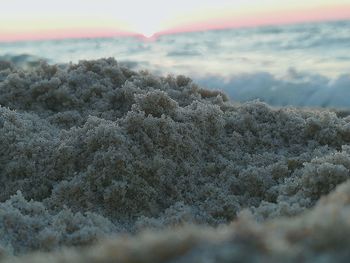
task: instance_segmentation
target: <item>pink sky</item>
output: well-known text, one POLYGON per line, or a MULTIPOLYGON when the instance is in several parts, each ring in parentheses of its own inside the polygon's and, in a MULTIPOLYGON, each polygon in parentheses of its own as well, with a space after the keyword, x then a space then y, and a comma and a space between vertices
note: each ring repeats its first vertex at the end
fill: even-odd
MULTIPOLYGON (((263 6, 260 1, 251 0, 251 2, 238 0, 229 8, 218 8, 209 6, 214 2, 203 0, 199 3, 208 5, 202 10, 195 5, 185 10, 179 4, 178 9, 171 6, 166 9, 167 5, 159 6, 161 2, 154 1, 155 6, 164 8, 165 12, 159 12, 151 6, 149 10, 140 8, 141 11, 133 13, 127 12, 127 6, 125 12, 121 9, 120 13, 111 13, 112 7, 102 10, 97 10, 92 6, 87 10, 82 10, 79 14, 80 6, 73 8, 66 14, 64 8, 60 11, 50 7, 47 1, 39 0, 32 0, 37 4, 47 3, 47 9, 37 10, 32 4, 18 11, 17 5, 24 2, 14 3, 19 0, 8 0, 12 5, 6 11, 6 1, 4 14, 0 14, 0 41, 7 41, 74 38, 91 37, 104 37, 134 35, 156 36, 180 32, 256 26, 319 21, 350 19, 350 0, 338 0, 339 4, 325 4, 327 0, 309 0, 321 2, 315 7, 307 3, 285 0, 284 5, 276 0, 266 0, 263 6), (34 10, 25 11, 26 8, 34 10)), ((111 4, 117 2, 109 0, 100 0, 111 4)), ((131 9, 134 0, 129 0, 131 9)), ((338 2, 335 0, 330 2, 338 2)))
POLYGON ((0 35, 0 41, 7 42, 19 41, 32 40, 38 40, 61 39, 87 38, 106 38, 116 36, 132 36, 139 35, 134 33, 130 32, 123 31, 115 29, 97 28, 93 29, 87 28, 78 28, 74 29, 64 29, 46 30, 42 30, 35 32, 30 32, 22 31, 24 32, 2 33, 0 35))
POLYGON ((206 30, 210 30, 231 28, 250 27, 272 25, 295 24, 293 23, 314 22, 331 21, 342 20, 346 20, 350 19, 350 5, 343 6, 328 8, 317 8, 301 10, 283 11, 279 13, 269 12, 257 14, 252 17, 241 17, 231 18, 215 19, 207 21, 202 21, 202 22, 178 26, 158 33, 155 35, 169 34, 183 32, 189 32, 206 30))

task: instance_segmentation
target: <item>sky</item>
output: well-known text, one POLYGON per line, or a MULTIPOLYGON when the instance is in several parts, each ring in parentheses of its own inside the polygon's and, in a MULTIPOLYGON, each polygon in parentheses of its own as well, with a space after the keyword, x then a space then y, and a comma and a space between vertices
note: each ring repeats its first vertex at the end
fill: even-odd
POLYGON ((0 41, 5 41, 86 37, 103 37, 136 34, 147 37, 169 33, 212 29, 266 25, 314 21, 350 19, 350 0, 242 0, 134 0, 61 0, 57 1, 43 0, 0 0, 0 41))

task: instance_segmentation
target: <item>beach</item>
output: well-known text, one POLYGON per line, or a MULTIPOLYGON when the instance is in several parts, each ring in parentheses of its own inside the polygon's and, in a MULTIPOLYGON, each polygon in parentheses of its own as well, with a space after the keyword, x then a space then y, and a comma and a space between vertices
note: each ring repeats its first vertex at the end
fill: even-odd
POLYGON ((345 261, 349 256, 348 247, 350 226, 349 217, 350 186, 347 181, 350 175, 350 118, 325 109, 307 109, 291 107, 274 107, 259 101, 237 102, 221 91, 203 88, 189 77, 182 75, 158 76, 147 71, 135 71, 111 58, 65 64, 49 64, 44 62, 28 70, 4 62, 0 64, 0 179, 3 187, 0 196, 0 261, 8 262, 204 262, 264 261, 269 262, 311 262, 319 259, 324 262, 345 261))

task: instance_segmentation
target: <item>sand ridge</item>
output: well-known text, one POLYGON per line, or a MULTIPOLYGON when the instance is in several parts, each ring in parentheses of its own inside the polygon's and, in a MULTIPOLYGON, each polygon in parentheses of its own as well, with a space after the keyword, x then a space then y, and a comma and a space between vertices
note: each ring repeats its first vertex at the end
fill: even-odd
MULTIPOLYGON (((322 214, 338 206, 338 200, 332 199, 331 205, 314 204, 349 178, 350 160, 350 118, 340 118, 333 112, 287 108, 272 108, 258 101, 235 105, 221 92, 202 89, 185 76, 158 77, 146 72, 136 72, 121 66, 112 58, 62 66, 43 64, 33 70, 22 70, 4 63, 0 67, 0 180, 2 187, 0 194, 0 248, 3 255, 21 255, 35 251, 53 251, 65 246, 87 246, 100 239, 127 234, 136 234, 145 229, 161 230, 169 227, 193 224, 195 237, 211 246, 210 237, 200 234, 220 225, 234 222, 242 211, 246 211, 258 227, 265 229, 270 222, 281 221, 296 228, 302 230, 309 220, 319 220, 315 214, 322 214)), ((346 183, 337 194, 347 196, 346 183)), ((195 259, 205 254, 193 251, 195 259)), ((181 240, 190 235, 183 229, 181 240)), ((157 232, 156 239, 162 239, 163 232, 157 232)), ((228 233, 239 231, 227 226, 228 233)), ((227 245, 224 241, 217 246, 223 249, 227 245)), ((164 229, 164 236, 175 236, 164 229)), ((244 237, 237 243, 240 247, 245 241, 244 237)), ((274 257, 274 250, 265 257, 274 257)), ((247 251, 238 253, 251 253, 249 245, 247 251)), ((349 228, 343 221, 344 230, 349 228)), ((342 213, 340 208, 333 213, 342 213)), ((328 230, 319 235, 328 235, 328 230)))

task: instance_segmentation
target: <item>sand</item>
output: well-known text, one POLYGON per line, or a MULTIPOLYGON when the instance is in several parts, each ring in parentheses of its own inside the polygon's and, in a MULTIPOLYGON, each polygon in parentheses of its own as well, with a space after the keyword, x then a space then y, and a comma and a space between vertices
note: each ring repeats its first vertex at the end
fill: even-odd
POLYGON ((320 260, 326 262, 349 261, 350 226, 349 215, 350 185, 347 181, 350 175, 350 117, 342 118, 327 110, 307 110, 292 108, 274 108, 257 101, 241 104, 232 103, 222 92, 202 89, 185 76, 158 77, 146 72, 135 72, 118 64, 113 58, 60 66, 44 64, 30 70, 19 69, 8 63, 0 63, 0 183, 0 256, 4 262, 115 262, 190 262, 279 261, 294 262, 320 260))

